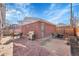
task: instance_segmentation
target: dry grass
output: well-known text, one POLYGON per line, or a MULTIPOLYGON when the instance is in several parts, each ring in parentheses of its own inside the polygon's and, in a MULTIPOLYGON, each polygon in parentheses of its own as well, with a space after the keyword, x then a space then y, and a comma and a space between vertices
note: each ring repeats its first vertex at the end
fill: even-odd
POLYGON ((12 56, 13 54, 13 43, 9 43, 11 44, 4 45, 0 45, 0 56, 12 56))
POLYGON ((7 37, 3 37, 0 42, 1 42, 1 45, 0 45, 0 56, 12 56, 13 55, 13 43, 11 42, 7 44, 4 43, 8 42, 9 40, 11 40, 11 37, 10 36, 7 36, 7 37), (5 44, 5 45, 4 44, 5 44))

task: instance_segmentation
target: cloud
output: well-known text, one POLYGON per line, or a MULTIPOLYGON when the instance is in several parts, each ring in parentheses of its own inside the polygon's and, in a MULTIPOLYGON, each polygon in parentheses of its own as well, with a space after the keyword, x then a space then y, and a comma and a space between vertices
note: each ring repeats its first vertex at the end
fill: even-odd
POLYGON ((79 3, 75 3, 71 5, 74 6, 72 7, 79 6, 79 3))
POLYGON ((67 13, 68 11, 69 13, 69 9, 66 9, 62 10, 62 12, 59 12, 56 16, 52 17, 53 20, 57 20, 61 18, 62 16, 63 18, 63 15, 67 13))
POLYGON ((22 13, 18 10, 14 9, 9 9, 11 10, 7 10, 6 13, 6 18, 8 16, 12 16, 12 15, 16 16, 22 13))
POLYGON ((30 6, 32 4, 30 3, 16 3, 16 5, 21 7, 30 6))
POLYGON ((9 5, 8 6, 6 5, 6 19, 10 20, 11 21, 11 20, 14 20, 16 22, 17 20, 23 20, 23 19, 25 16, 32 16, 32 11, 29 10, 33 10, 33 7, 31 8, 31 4, 30 3, 26 3, 26 4, 24 3, 24 4, 19 3, 14 5, 14 6, 9 5), (10 7, 14 7, 14 8, 10 8, 10 7), (9 7, 9 8, 8 7, 9 7))
MULTIPOLYGON (((38 17, 42 18, 47 19, 52 22, 54 23, 58 23, 58 22, 62 21, 63 18, 63 20, 67 19, 67 18, 63 16, 67 16, 67 14, 71 13, 69 12, 70 10, 69 11, 70 7, 70 4, 67 5, 63 7, 59 6, 61 5, 55 4, 50 4, 50 6, 46 11, 46 9, 42 12, 44 13, 41 13, 40 17, 38 12, 40 12, 40 9, 37 13, 37 11, 35 11, 34 6, 31 5, 33 4, 27 3, 17 3, 15 4, 14 5, 14 6, 8 4, 7 8, 6 9, 6 15, 7 17, 6 18, 10 20, 16 20, 14 21, 20 20, 24 20, 22 19, 27 16, 31 17, 29 16, 34 17, 38 17)), ((78 6, 79 4, 73 4, 74 6, 78 6)))
MULTIPOLYGON (((55 6, 56 6, 56 4, 52 6, 54 6, 49 8, 48 12, 49 11, 48 14, 46 14, 46 16, 50 22, 53 22, 54 23, 62 22, 62 20, 64 20, 65 19, 64 16, 67 16, 66 14, 70 13, 69 11, 70 11, 69 9, 70 9, 69 7, 71 6, 69 4, 65 7, 63 9, 61 8, 61 9, 54 9, 55 6)), ((67 18, 66 19, 67 19, 67 18)))
POLYGON ((56 5, 57 4, 51 4, 49 8, 43 13, 46 15, 52 14, 51 13, 53 9, 56 5))
POLYGON ((8 14, 13 13, 17 11, 14 9, 10 10, 7 10, 6 13, 10 13, 8 14))

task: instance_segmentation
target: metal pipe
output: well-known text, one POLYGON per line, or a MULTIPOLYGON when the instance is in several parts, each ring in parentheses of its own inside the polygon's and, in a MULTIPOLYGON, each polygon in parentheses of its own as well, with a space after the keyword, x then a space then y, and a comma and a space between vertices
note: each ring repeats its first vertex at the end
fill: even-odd
POLYGON ((70 17, 71 15, 70 22, 72 29, 73 27, 73 32, 75 33, 73 33, 75 37, 76 35, 76 26, 75 22, 76 20, 72 17, 74 17, 73 14, 72 7, 72 3, 69 5, 71 6, 70 9, 70 15, 71 13, 70 17))
POLYGON ((72 2, 70 5, 70 23, 72 27, 73 25, 73 23, 72 16, 73 18, 72 13, 72 2))

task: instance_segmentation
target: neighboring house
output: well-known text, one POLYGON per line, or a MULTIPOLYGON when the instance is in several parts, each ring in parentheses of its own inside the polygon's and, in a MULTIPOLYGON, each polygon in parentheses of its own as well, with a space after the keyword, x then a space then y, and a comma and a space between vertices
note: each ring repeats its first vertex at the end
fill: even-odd
POLYGON ((13 33, 16 34, 16 33, 19 34, 23 31, 21 31, 21 26, 18 24, 11 24, 9 25, 4 28, 2 29, 4 29, 3 34, 4 32, 4 36, 12 35, 13 33))
POLYGON ((63 26, 59 26, 55 27, 58 29, 56 29, 57 33, 60 33, 65 35, 66 36, 70 36, 74 35, 74 32, 72 27, 68 25, 61 25, 63 26))
MULTIPOLYGON (((65 35, 70 36, 74 35, 74 29, 71 25, 66 25, 62 23, 61 23, 59 24, 58 24, 56 28, 57 28, 56 31, 57 29, 57 33, 61 33, 65 35)), ((79 36, 79 19, 75 18, 73 24, 74 28, 75 27, 76 31, 76 35, 79 36)))
POLYGON ((13 24, 7 27, 9 31, 7 32, 12 33, 21 33, 21 30, 20 25, 17 24, 13 24))
POLYGON ((27 36, 27 33, 30 31, 34 31, 36 36, 36 38, 41 38, 46 37, 51 35, 51 34, 56 32, 56 26, 53 24, 45 20, 39 18, 29 17, 25 17, 21 24, 21 30, 24 36, 27 36))
POLYGON ((77 35, 78 37, 79 35, 79 18, 76 22, 76 28, 77 30, 76 29, 77 35))
POLYGON ((77 36, 79 36, 79 26, 76 31, 77 36))

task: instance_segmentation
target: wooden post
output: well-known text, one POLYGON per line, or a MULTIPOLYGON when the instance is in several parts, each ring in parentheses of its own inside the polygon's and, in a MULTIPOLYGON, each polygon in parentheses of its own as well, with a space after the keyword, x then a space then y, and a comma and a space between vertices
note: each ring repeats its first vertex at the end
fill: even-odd
POLYGON ((70 5, 70 24, 73 28, 73 23, 72 16, 73 18, 72 13, 72 2, 70 5))

